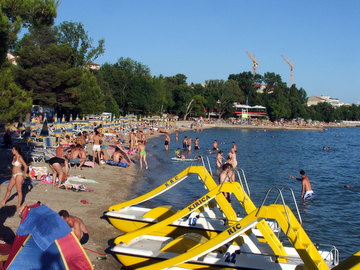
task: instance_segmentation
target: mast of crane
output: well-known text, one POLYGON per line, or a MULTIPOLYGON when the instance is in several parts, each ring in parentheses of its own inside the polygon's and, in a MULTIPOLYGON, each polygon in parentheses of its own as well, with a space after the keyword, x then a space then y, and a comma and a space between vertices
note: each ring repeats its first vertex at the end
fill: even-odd
POLYGON ((252 61, 253 63, 253 74, 255 77, 258 66, 259 63, 257 61, 255 55, 253 55, 248 51, 246 51, 246 52, 252 61))
POLYGON ((289 65, 290 69, 290 89, 293 84, 293 64, 286 58, 282 55, 281 56, 284 60, 289 65))

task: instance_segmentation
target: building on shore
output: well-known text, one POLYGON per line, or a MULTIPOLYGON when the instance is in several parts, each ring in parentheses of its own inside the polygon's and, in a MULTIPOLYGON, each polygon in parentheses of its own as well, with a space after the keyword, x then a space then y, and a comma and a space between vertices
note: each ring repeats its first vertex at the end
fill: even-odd
POLYGON ((93 70, 98 70, 100 69, 100 65, 95 63, 87 63, 84 65, 84 69, 85 68, 93 70))
POLYGON ((266 107, 260 105, 250 106, 245 104, 235 103, 234 104, 235 109, 234 114, 236 115, 240 118, 266 118, 268 117, 266 107))
POLYGON ((340 99, 329 97, 331 96, 312 96, 310 97, 309 97, 307 102, 307 106, 317 105, 320 103, 324 102, 329 104, 335 107, 345 106, 349 106, 349 104, 344 103, 339 100, 340 99))

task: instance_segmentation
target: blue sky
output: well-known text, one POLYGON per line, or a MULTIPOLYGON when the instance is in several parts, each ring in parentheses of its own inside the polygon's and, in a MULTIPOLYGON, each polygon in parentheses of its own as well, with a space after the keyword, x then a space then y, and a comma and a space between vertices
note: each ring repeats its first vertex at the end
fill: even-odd
POLYGON ((56 24, 66 21, 82 22, 89 35, 94 41, 105 39, 106 52, 95 61, 100 64, 107 62, 114 63, 121 57, 129 57, 149 67, 152 75, 171 76, 181 72, 187 76, 187 82, 201 83, 209 79, 227 79, 228 75, 252 70, 252 63, 246 53, 246 49, 256 56, 259 63, 258 73, 273 72, 282 76, 283 81, 289 83, 289 67, 280 55, 287 57, 294 65, 294 81, 298 87, 304 88, 309 96, 316 95, 328 95, 339 99, 344 102, 360 104, 360 37, 359 33, 360 19, 360 0, 305 0, 299 1, 289 0, 153 0, 61 0, 56 24))

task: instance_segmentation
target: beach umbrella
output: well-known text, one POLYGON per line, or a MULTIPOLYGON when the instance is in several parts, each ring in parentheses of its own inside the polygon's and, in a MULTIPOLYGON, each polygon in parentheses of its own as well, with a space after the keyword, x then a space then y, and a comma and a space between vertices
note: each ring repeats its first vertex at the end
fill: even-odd
POLYGON ((49 130, 47 120, 45 117, 45 121, 44 119, 43 123, 40 133, 40 137, 47 137, 51 134, 49 134, 49 130))
POLYGON ((36 128, 36 120, 34 117, 31 119, 30 128, 31 130, 35 130, 36 128))
POLYGON ((72 136, 73 134, 73 126, 71 122, 67 122, 69 123, 66 123, 65 128, 66 128, 65 133, 65 135, 72 136))
POLYGON ((58 119, 57 115, 55 115, 54 129, 54 133, 55 137, 61 137, 61 124, 59 118, 58 119))
POLYGON ((31 135, 31 129, 30 125, 31 125, 30 115, 29 114, 26 116, 25 125, 25 131, 24 136, 25 140, 27 140, 27 142, 30 141, 26 139, 31 138, 30 137, 31 135))

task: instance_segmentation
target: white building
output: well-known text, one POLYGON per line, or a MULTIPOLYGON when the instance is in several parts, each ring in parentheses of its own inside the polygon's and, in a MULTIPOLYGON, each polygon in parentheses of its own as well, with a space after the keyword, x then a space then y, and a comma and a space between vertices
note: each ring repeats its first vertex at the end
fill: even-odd
POLYGON ((100 69, 100 65, 95 63, 87 63, 83 66, 86 68, 94 70, 98 70, 100 69))
POLYGON ((17 65, 16 58, 12 53, 8 52, 7 53, 7 60, 12 63, 12 64, 17 65))
POLYGON ((308 98, 307 105, 308 106, 316 105, 322 102, 326 102, 335 107, 341 107, 339 106, 350 105, 348 104, 344 103, 339 100, 340 99, 329 97, 331 96, 312 96, 308 98))

